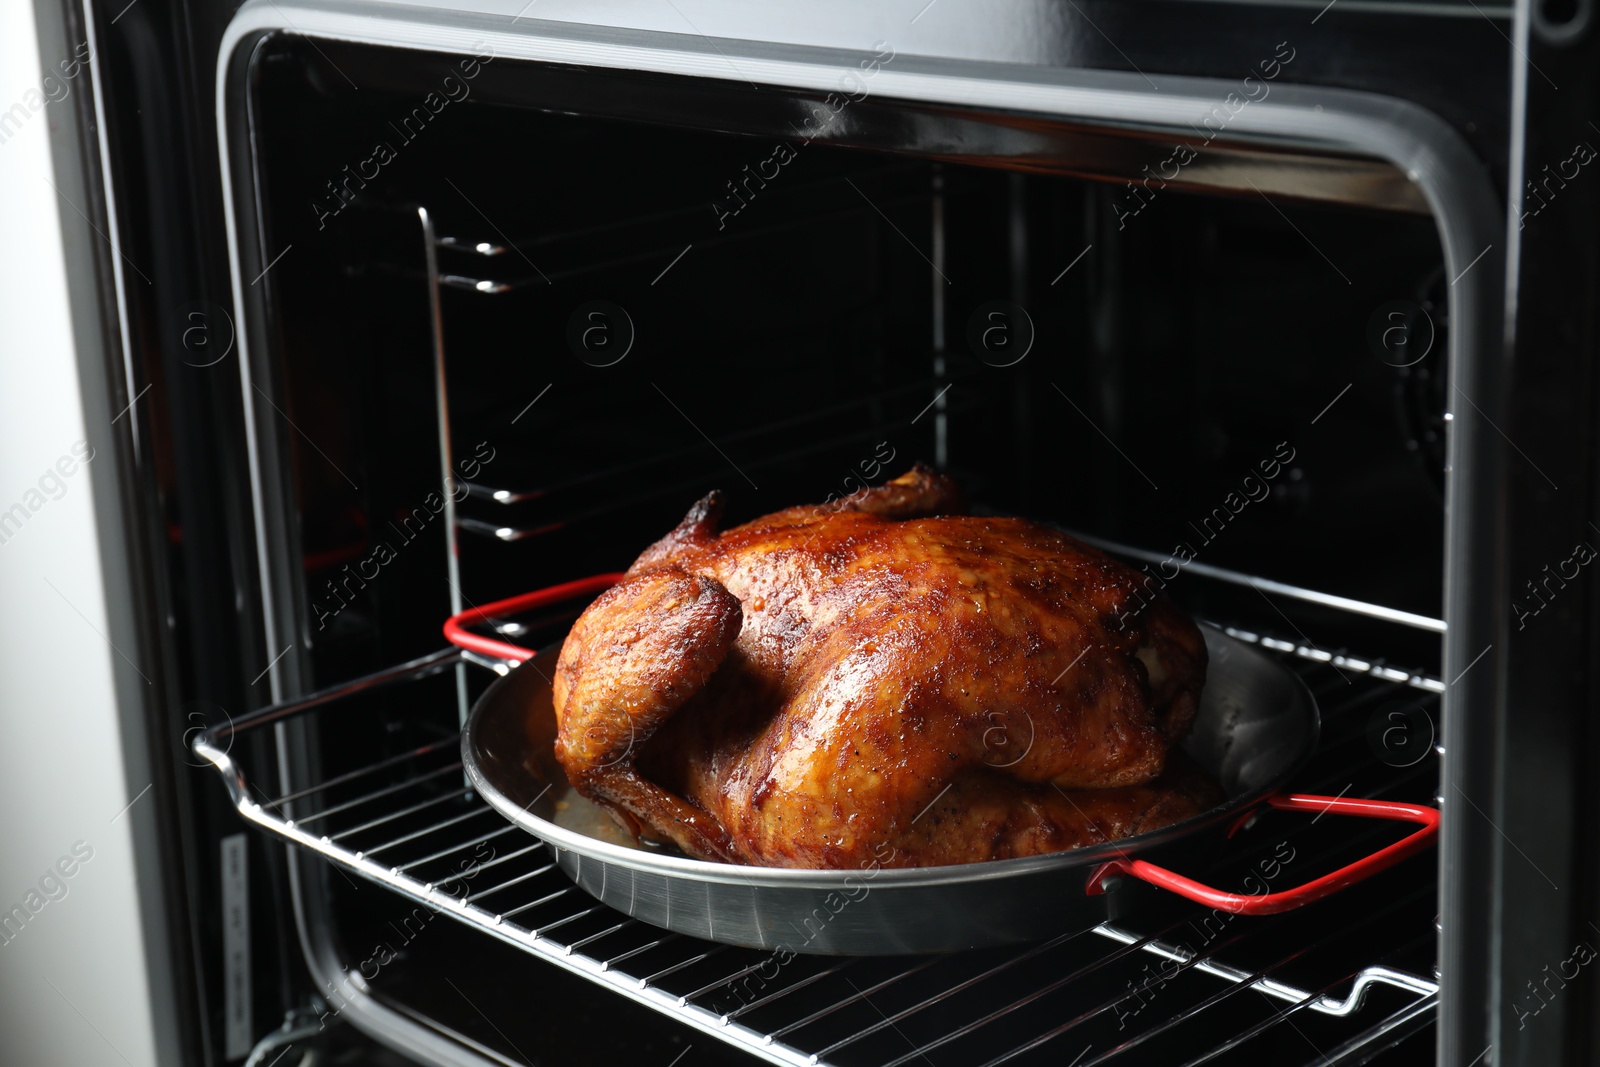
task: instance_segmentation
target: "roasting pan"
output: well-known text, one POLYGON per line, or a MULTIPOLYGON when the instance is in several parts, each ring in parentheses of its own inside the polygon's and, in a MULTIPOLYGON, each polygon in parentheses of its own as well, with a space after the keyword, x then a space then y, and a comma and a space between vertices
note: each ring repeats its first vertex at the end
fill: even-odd
MULTIPOLYGON (((573 791, 552 751, 556 731, 551 684, 560 643, 538 652, 492 685, 475 704, 462 735, 462 758, 474 787, 499 813, 551 846, 560 867, 578 886, 601 901, 639 920, 680 933, 724 943, 803 954, 904 954, 942 952, 1032 940, 1098 924, 1124 913, 1134 879, 1160 886, 1222 911, 1263 915, 1301 906, 1392 865, 1432 843, 1440 814, 1431 807, 1380 801, 1277 793, 1318 744, 1319 718, 1314 699, 1299 678, 1284 665, 1211 627, 1202 627, 1211 660, 1195 727, 1182 747, 1221 783, 1228 799, 1203 814, 1147 834, 1049 855, 948 866, 903 869, 809 870, 744 866, 690 858, 670 847, 636 843, 605 811, 573 791), (1303 885, 1275 892, 1237 893, 1208 887, 1156 864, 1197 865, 1265 804, 1282 809, 1398 819, 1422 824, 1419 830, 1362 860, 1303 885)), ((468 634, 457 618, 445 629, 455 642, 504 652, 506 645, 468 634)), ((490 605, 469 614, 481 619, 499 613, 490 605)))

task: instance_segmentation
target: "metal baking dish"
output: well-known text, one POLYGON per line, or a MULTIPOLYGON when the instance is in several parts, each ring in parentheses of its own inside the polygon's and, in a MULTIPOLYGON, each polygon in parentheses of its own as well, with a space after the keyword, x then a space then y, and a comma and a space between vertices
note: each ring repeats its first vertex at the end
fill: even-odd
POLYGON ((1211 627, 1203 627, 1211 661, 1195 727, 1182 747, 1223 785, 1228 800, 1201 815, 1150 833, 1044 856, 929 868, 858 870, 787 869, 744 866, 689 858, 672 849, 636 843, 605 811, 573 790, 552 753, 556 728, 550 682, 560 646, 546 648, 491 686, 475 704, 462 736, 462 759, 473 784, 496 811, 552 846, 562 870, 593 897, 640 920, 688 935, 743 946, 812 954, 897 954, 941 952, 1019 942, 1092 926, 1117 917, 1128 875, 1224 910, 1261 915, 1300 906, 1374 873, 1427 846, 1437 831, 1438 812, 1433 808, 1368 800, 1274 794, 1317 745, 1319 722, 1315 701, 1296 675, 1281 664, 1211 627), (1210 889, 1152 862, 1181 864, 1214 852, 1224 824, 1238 825, 1263 803, 1290 810, 1327 811, 1419 822, 1422 830, 1314 882, 1277 893, 1244 895, 1210 889))

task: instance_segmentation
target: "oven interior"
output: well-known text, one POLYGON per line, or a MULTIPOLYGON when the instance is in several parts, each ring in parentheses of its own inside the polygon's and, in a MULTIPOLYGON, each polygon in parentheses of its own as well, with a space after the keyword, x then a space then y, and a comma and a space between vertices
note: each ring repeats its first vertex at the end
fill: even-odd
MULTIPOLYGON (((286 701, 435 653, 451 612, 626 566, 708 490, 726 491, 731 522, 882 482, 923 461, 955 476, 975 508, 1052 522, 1125 552, 1189 610, 1285 657, 1314 691, 1324 718, 1322 747, 1293 785, 1302 792, 1434 802, 1443 578, 1446 284, 1435 222, 1424 215, 1086 180, 1064 162, 965 155, 945 144, 808 142, 769 122, 773 94, 729 81, 701 109, 667 122, 639 101, 673 99, 673 79, 487 63, 436 111, 419 110, 444 61, 286 37, 264 45, 251 81, 251 150, 264 260, 265 346, 252 354, 262 438, 284 475, 264 493, 295 567, 278 574, 286 701), (1381 336, 1396 305, 1420 337, 1401 360, 1381 336)), ((1437 883, 1431 851, 1300 913, 1241 919, 1131 889, 1114 929, 937 959, 800 958, 769 978, 760 953, 699 943, 631 922, 573 890, 546 853, 463 788, 455 739, 464 706, 496 673, 443 659, 380 687, 364 687, 299 714, 279 733, 241 734, 234 754, 268 813, 295 821, 334 855, 380 855, 407 886, 450 884, 474 857, 464 898, 494 918, 474 929, 332 863, 305 862, 306 937, 339 964, 311 984, 335 1016, 355 985, 394 1013, 493 1062, 578 1062, 598 1054, 701 1057, 851 1064, 1022 1062, 1359 1062, 1405 1039, 1414 1050, 1433 1017, 1437 883)), ((1283 885, 1309 880, 1403 835, 1393 825, 1270 813, 1193 876, 1233 889, 1282 866, 1283 885)), ((533 648, 557 642, 583 600, 498 622, 501 636, 533 648)), ((897 128, 868 79, 838 120, 897 128)))

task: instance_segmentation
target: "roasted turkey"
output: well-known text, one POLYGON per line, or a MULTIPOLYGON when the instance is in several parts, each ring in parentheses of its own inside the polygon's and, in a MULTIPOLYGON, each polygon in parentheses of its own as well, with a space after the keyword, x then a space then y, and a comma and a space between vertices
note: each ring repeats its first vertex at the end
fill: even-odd
POLYGON ((577 620, 560 653, 552 688, 558 727, 555 754, 578 792, 606 807, 629 830, 705 859, 785 867, 928 866, 1041 854, 1130 835, 1172 823, 1217 803, 1219 788, 1175 749, 1196 714, 1208 658, 1198 627, 1138 573, 1050 527, 1021 519, 965 515, 952 481, 920 466, 898 479, 829 504, 790 508, 719 533, 721 494, 705 497, 577 620))

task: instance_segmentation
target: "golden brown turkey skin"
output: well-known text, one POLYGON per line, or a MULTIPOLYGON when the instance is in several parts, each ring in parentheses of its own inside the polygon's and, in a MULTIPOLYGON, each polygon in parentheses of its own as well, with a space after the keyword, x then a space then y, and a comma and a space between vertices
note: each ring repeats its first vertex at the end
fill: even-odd
POLYGON ((1207 664, 1204 642, 1195 625, 1162 596, 1137 613, 1140 574, 1051 528, 1019 519, 964 516, 950 481, 919 467, 898 480, 827 506, 790 508, 718 534, 719 496, 708 497, 581 616, 562 649, 553 688, 559 729, 556 753, 578 791, 610 808, 631 829, 673 841, 693 855, 776 866, 854 868, 894 850, 893 866, 920 866, 1039 854, 1140 832, 1204 811, 1219 799, 1215 785, 1187 766, 1162 777, 1170 747, 1185 734, 1194 715, 1207 664))

